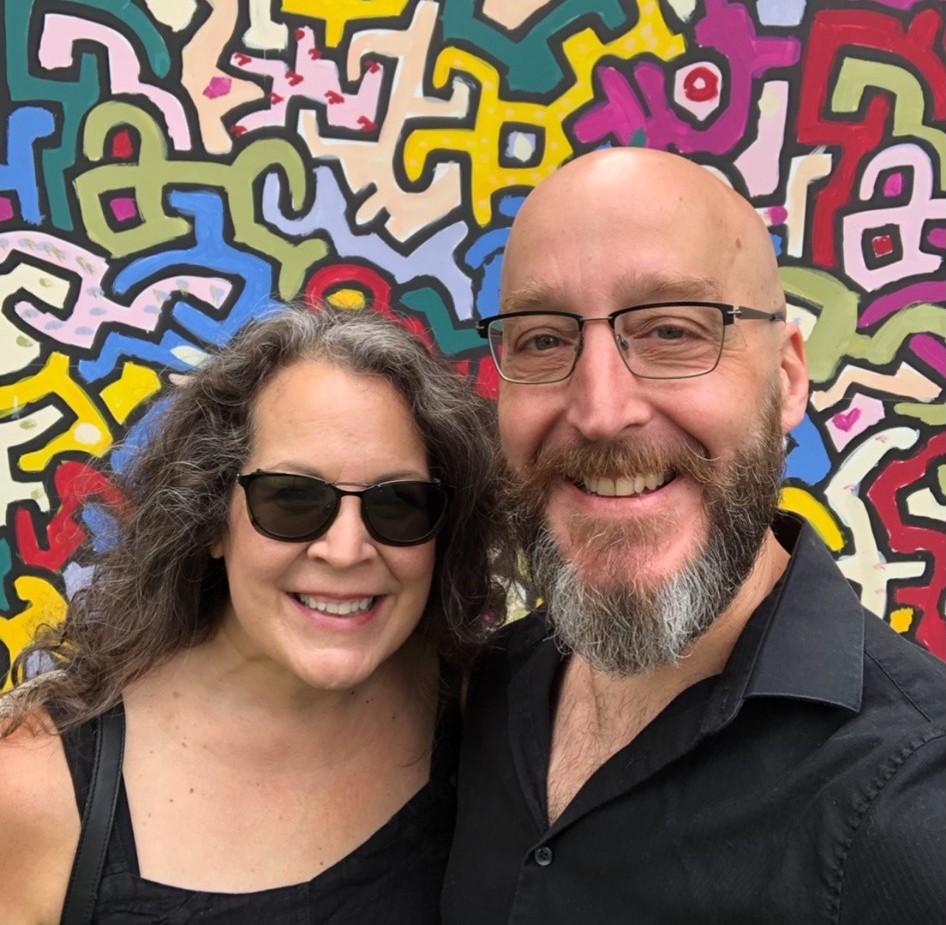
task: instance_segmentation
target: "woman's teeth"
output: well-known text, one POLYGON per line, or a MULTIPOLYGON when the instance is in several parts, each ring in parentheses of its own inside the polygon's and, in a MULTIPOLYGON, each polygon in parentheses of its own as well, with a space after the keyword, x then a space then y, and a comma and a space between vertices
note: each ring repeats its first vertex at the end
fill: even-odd
POLYGON ((375 600, 374 596, 343 601, 322 599, 304 594, 292 594, 294 598, 309 609, 319 612, 336 616, 345 616, 356 613, 363 613, 370 609, 375 600))
POLYGON ((661 473, 650 473, 634 477, 621 477, 615 478, 603 477, 591 478, 577 484, 588 493, 605 497, 629 497, 641 494, 646 491, 654 491, 668 482, 674 476, 670 471, 661 473))

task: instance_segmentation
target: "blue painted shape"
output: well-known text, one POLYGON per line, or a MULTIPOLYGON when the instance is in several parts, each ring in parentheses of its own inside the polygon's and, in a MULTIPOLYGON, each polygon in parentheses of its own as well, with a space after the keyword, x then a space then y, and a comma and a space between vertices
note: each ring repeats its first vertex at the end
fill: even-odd
POLYGON ((167 395, 152 403, 143 416, 130 428, 122 442, 115 447, 109 457, 109 463, 112 470, 121 475, 125 473, 139 452, 148 445, 159 429, 161 420, 172 399, 167 395))
POLYGON ((777 26, 790 27, 800 25, 806 9, 807 0, 757 0, 757 10, 760 24, 764 26, 777 26))
POLYGON ((771 232, 769 233, 775 254, 778 257, 782 256, 783 250, 783 240, 782 235, 771 232))
POLYGON ((244 283, 236 300, 225 317, 211 317, 206 310, 179 298, 171 308, 171 315, 176 323, 204 343, 222 345, 269 304, 274 287, 272 265, 251 252, 235 248, 224 239, 224 208, 220 194, 209 191, 173 191, 169 197, 169 205, 181 215, 192 218, 196 242, 194 246, 182 249, 167 250, 132 262, 117 275, 113 286, 117 294, 123 294, 131 288, 153 279, 197 269, 204 274, 236 277, 244 283))
POLYGON ((831 460, 820 432, 807 413, 803 420, 790 434, 794 445, 789 452, 786 461, 786 478, 796 480, 810 486, 815 486, 827 476, 831 469, 831 460))
POLYGON ((31 106, 21 106, 12 111, 7 121, 6 142, 7 162, 0 164, 0 192, 13 191, 17 195, 22 220, 33 225, 40 225, 45 217, 40 209, 39 186, 37 180, 37 159, 33 150, 37 140, 48 137, 55 132, 55 121, 52 113, 43 107, 31 106))
POLYGON ((113 549, 118 539, 118 524, 113 514, 101 505, 90 501, 84 505, 81 512, 81 519, 90 534, 90 540, 93 551, 97 554, 107 553, 113 549))
POLYGON ((498 214, 508 220, 505 225, 488 229, 476 237, 470 244, 462 255, 463 265, 472 271, 477 278, 474 299, 474 304, 479 318, 499 313, 500 297, 500 283, 503 255, 510 231, 511 221, 523 204, 525 197, 508 195, 501 198, 497 210, 498 214))
POLYGON ((196 270, 207 275, 217 274, 230 278, 239 294, 229 311, 219 317, 210 316, 207 309, 190 303, 184 296, 174 300, 167 310, 179 330, 167 329, 158 342, 115 330, 108 334, 97 357, 78 362, 78 373, 87 382, 93 382, 110 374, 124 359, 137 359, 159 369, 186 372, 192 367, 172 353, 177 348, 224 344, 241 328, 269 305, 273 284, 273 269, 265 260, 249 252, 236 249, 224 240, 224 211, 221 196, 214 192, 174 191, 169 196, 170 207, 193 220, 196 243, 190 248, 168 250, 133 261, 116 276, 113 286, 114 292, 120 296, 151 281, 196 270))

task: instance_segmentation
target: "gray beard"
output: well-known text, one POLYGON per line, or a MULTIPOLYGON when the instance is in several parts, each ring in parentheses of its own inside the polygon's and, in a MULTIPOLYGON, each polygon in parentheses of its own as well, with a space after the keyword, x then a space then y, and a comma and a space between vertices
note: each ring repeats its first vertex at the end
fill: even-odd
POLYGON ((763 409, 762 430, 754 444, 742 451, 717 481, 704 488, 708 525, 707 538, 685 568, 661 582, 649 585, 637 582, 628 573, 627 557, 621 555, 625 540, 631 538, 639 555, 648 555, 648 545, 659 546, 659 532, 631 530, 624 538, 613 527, 594 531, 586 523, 575 529, 581 539, 566 560, 546 524, 530 516, 519 522, 528 567, 536 592, 542 595, 556 642, 562 651, 576 653, 596 669, 613 676, 640 675, 664 666, 677 665, 691 645, 704 634, 730 604, 753 567, 776 511, 784 459, 783 439, 778 424, 776 402, 763 409), (593 560, 599 579, 594 583, 583 578, 576 562, 593 560))

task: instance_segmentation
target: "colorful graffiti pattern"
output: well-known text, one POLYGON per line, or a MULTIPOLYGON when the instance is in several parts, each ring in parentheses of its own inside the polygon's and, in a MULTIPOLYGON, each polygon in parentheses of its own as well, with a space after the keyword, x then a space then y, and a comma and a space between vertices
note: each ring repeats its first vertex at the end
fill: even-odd
POLYGON ((941 657, 946 657, 946 64, 943 5, 932 0, 742 0, 482 0, 8 0, 2 3, 5 57, 0 104, 0 583, 0 677, 41 622, 62 619, 70 595, 90 577, 74 556, 83 542, 106 546, 121 492, 91 464, 107 458, 117 472, 160 422, 162 393, 259 312, 272 295, 384 312, 409 325, 492 395, 498 383, 472 323, 497 307, 499 270, 509 225, 527 190, 574 155, 605 145, 645 145, 686 153, 749 197, 771 230, 793 318, 806 333, 812 388, 809 414, 791 436, 783 506, 811 520, 869 609, 941 657))

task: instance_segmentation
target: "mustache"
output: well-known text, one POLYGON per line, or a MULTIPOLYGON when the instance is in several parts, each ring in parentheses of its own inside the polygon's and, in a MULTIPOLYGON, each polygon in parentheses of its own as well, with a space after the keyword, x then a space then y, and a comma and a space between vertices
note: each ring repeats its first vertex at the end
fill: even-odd
POLYGON ((623 440, 592 441, 583 439, 564 445, 542 447, 529 468, 511 488, 516 499, 534 504, 543 500, 555 482, 562 480, 583 483, 598 477, 632 477, 669 472, 675 475, 687 475, 699 486, 715 491, 721 489, 726 481, 716 459, 697 441, 686 438, 672 444, 660 444, 623 440))

